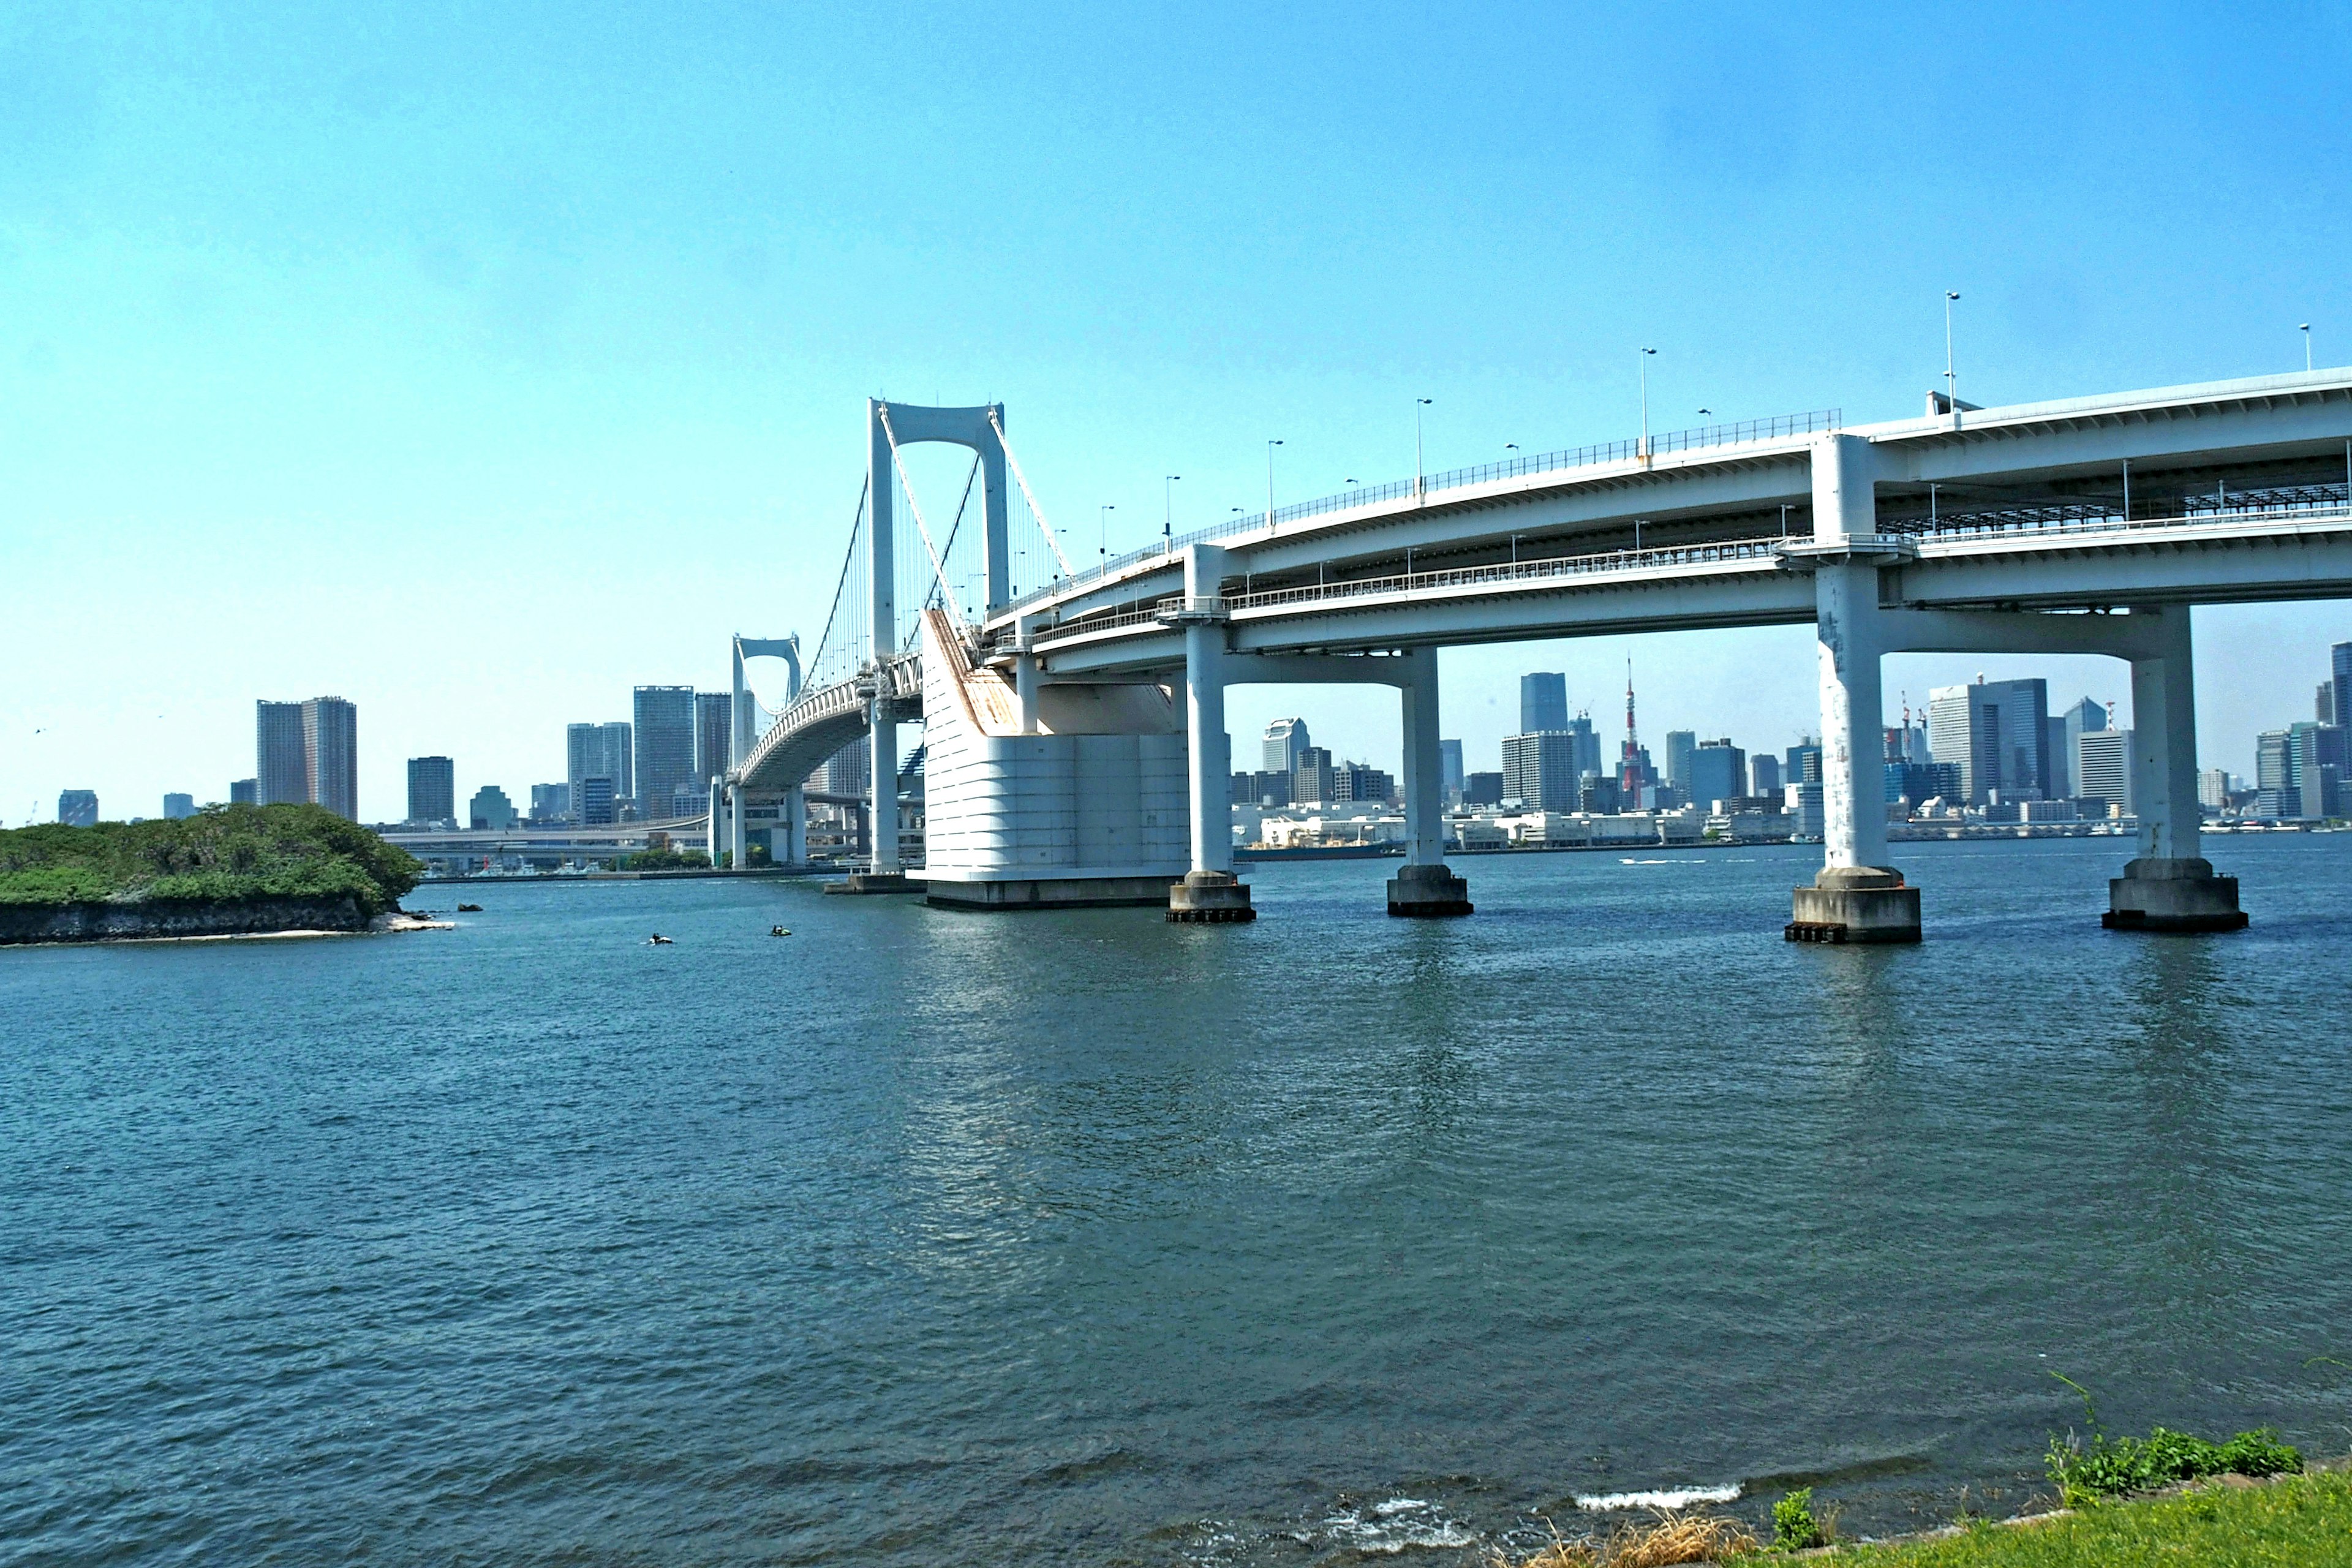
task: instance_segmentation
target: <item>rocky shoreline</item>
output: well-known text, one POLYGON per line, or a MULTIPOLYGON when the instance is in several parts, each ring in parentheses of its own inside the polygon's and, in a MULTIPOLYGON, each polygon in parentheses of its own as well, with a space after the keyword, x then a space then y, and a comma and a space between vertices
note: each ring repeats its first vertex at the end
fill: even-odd
POLYGON ((334 899, 257 899, 220 904, 194 904, 126 900, 39 906, 0 906, 0 945, 44 945, 126 942, 345 935, 452 928, 452 922, 428 920, 396 910, 372 918, 363 913, 353 898, 334 899))

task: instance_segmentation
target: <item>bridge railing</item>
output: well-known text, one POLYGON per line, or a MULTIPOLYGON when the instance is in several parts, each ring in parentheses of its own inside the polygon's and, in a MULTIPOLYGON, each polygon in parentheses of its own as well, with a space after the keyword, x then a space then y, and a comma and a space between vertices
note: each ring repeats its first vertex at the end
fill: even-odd
POLYGON ((1301 519, 1507 479, 1632 461, 1648 456, 1777 439, 1836 430, 1842 424, 1842 409, 1832 408, 1755 420, 1723 423, 1635 438, 1519 457, 1348 490, 1227 520, 1103 562, 1094 569, 1033 592, 995 611, 992 618, 1013 616, 1030 605, 1092 582, 1108 580, 1138 565, 1169 556, 1192 542, 1210 542, 1301 519))
POLYGON ((2119 510, 2095 502, 1991 509, 1883 525, 1882 531, 1899 531, 1928 539, 1959 539, 1998 536, 2042 536, 2114 532, 2192 525, 2291 519, 2317 521, 2352 517, 2345 485, 2294 487, 2291 490, 2257 490, 2227 500, 2216 497, 2168 498, 2155 514, 2124 518, 2119 510))

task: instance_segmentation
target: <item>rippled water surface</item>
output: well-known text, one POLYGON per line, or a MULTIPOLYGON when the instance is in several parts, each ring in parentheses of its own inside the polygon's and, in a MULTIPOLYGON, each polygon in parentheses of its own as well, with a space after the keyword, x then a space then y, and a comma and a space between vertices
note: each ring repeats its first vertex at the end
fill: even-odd
POLYGON ((2106 934, 2095 923, 2119 843, 1903 846, 1931 939, 1907 951, 1796 947, 1778 939, 1805 850, 1471 859, 1475 918, 1424 924, 1384 916, 1379 863, 1261 867, 1255 926, 1173 928, 1150 911, 975 916, 769 881, 488 887, 456 931, 389 938, 0 952, 0 1554, 34 1562, 1278 1563, 1355 1561, 1366 1550, 1447 1563, 1600 1493, 1736 1485, 1750 1515, 1797 1476, 1877 1530, 2026 1500, 2047 1435, 2083 1416, 2060 1372, 2091 1388, 2111 1426, 2277 1425, 2320 1449, 2352 1447, 2351 836, 2210 845, 2243 879, 2252 931, 2203 940, 2106 934))

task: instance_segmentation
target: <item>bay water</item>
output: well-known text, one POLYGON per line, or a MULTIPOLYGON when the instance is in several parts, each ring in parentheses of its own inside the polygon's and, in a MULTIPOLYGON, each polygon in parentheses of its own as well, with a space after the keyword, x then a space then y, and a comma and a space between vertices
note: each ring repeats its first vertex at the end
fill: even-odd
POLYGON ((2274 1424, 2315 1451, 2352 1450, 2352 834, 2210 840, 2255 921, 2244 933, 2184 940, 2098 928, 2124 840, 1898 846, 1925 898, 1926 943, 1884 950, 1784 944, 1778 929, 1819 850, 1764 848, 1470 858, 1471 919, 1389 920, 1380 861, 1256 867, 1255 925, 1178 928, 1150 910, 984 916, 822 894, 812 881, 723 879, 419 889, 411 908, 481 902, 454 931, 391 937, 0 951, 0 1561, 36 1563, 1290 1564, 1398 1554, 1436 1565, 1601 1523, 1578 1500, 1704 1489, 1753 1521, 1786 1487, 1811 1483, 1858 1534, 2024 1506, 2050 1437, 2096 1418, 2113 1430, 2274 1424))

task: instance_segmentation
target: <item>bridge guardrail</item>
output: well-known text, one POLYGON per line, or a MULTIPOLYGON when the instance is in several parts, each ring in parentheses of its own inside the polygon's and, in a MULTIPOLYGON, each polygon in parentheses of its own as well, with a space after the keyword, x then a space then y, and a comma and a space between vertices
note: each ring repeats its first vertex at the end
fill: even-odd
POLYGON ((2075 535, 2284 519, 2321 521, 2352 518, 2352 507, 2333 499, 2314 502, 2290 501, 2237 507, 2194 508, 2174 515, 2125 519, 2119 514, 2087 511, 2078 516, 2021 516, 2015 511, 1950 515, 1906 531, 1923 539, 1961 539, 2008 536, 2075 535))
POLYGON ((1517 584, 1670 566, 1774 560, 1783 539, 1769 537, 1645 549, 1622 549, 1579 556, 1546 558, 1529 562, 1399 574, 1228 595, 1225 603, 1234 611, 1440 588, 1517 584))
POLYGON ((1755 420, 1726 423, 1654 435, 1646 439, 1634 438, 1527 456, 1371 486, 1363 486, 1207 526, 1105 561, 1095 570, 1034 591, 991 612, 991 619, 1008 616, 1088 581, 1103 582, 1139 564, 1178 552, 1187 544, 1223 539, 1289 521, 1420 494, 1424 496, 1507 479, 1563 472, 1669 453, 1832 431, 1842 426, 1842 409, 1832 408, 1755 420))

